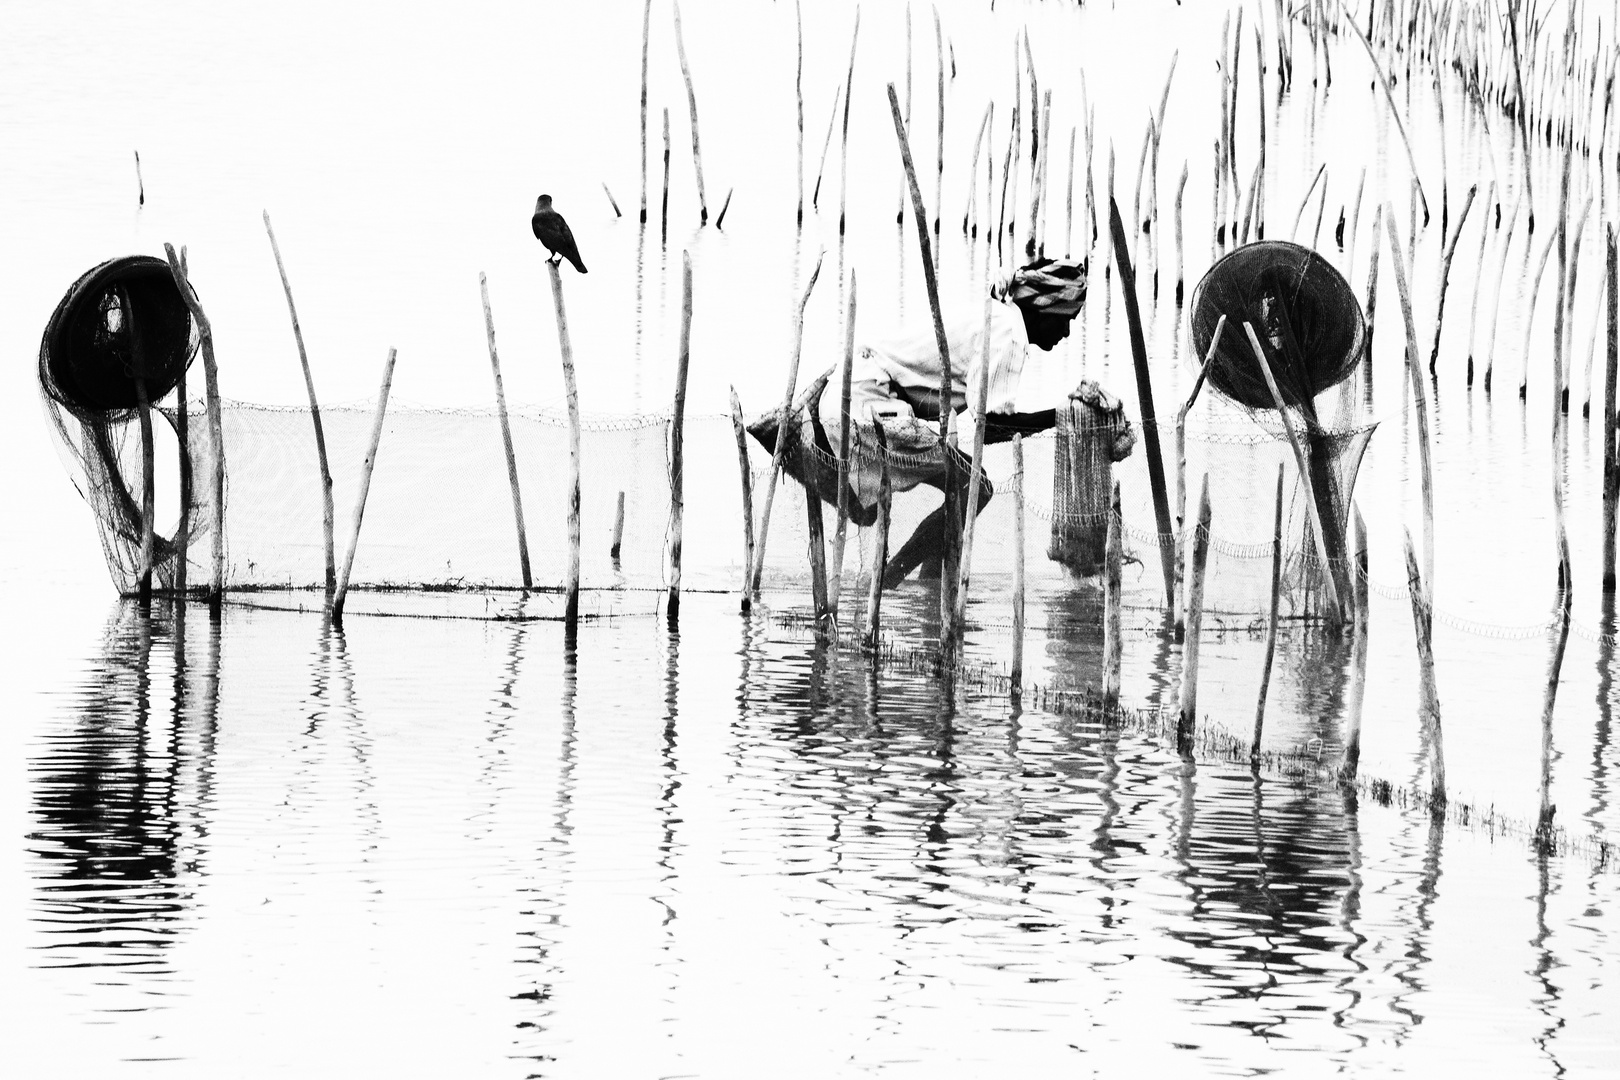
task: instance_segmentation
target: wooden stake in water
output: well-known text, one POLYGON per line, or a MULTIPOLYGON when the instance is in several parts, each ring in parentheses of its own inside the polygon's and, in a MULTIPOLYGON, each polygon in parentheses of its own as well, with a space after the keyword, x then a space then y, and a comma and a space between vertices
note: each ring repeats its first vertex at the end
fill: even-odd
POLYGON ((940 17, 936 6, 933 12, 936 40, 936 55, 938 76, 937 87, 937 149, 936 194, 933 223, 935 265, 937 269, 940 252, 939 238, 942 209, 943 176, 945 156, 945 62, 940 17))
MULTIPOLYGON (((804 214, 805 165, 804 156, 804 107, 803 84, 803 37, 801 0, 795 0, 795 12, 797 43, 797 53, 795 87, 796 100, 797 146, 797 201, 796 220, 802 224, 804 214)), ((652 0, 648 0, 649 7, 652 0)))
MULTIPOLYGON (((1186 461, 1185 431, 1186 417, 1195 403, 1207 377, 1214 354, 1220 343, 1226 320, 1224 312, 1219 317, 1208 349, 1193 386, 1177 414, 1175 433, 1176 447, 1176 494, 1175 515, 1178 543, 1185 532, 1185 508, 1186 496, 1185 483, 1186 461)), ((1182 631, 1182 610, 1179 606, 1176 610, 1177 630, 1178 636, 1182 631)), ((1183 583, 1179 578, 1179 569, 1181 565, 1181 551, 1178 550, 1177 566, 1178 570, 1178 596, 1183 583)))
MULTIPOLYGON (((805 497, 807 518, 807 542, 815 625, 818 636, 830 629, 824 624, 832 615, 828 598, 826 570, 826 551, 821 500, 813 486, 806 484, 802 489, 805 497)), ((813 449, 800 442, 796 448, 800 458, 800 476, 813 476, 814 464, 809 460, 813 449)))
MULTIPOLYGON (((993 102, 987 104, 985 112, 981 120, 981 126, 973 143, 973 155, 970 170, 970 186, 962 222, 962 230, 965 236, 969 234, 969 221, 974 215, 977 179, 977 165, 986 141, 985 137, 988 130, 993 110, 993 102)), ((977 235, 976 221, 972 231, 973 237, 977 235)), ((900 217, 903 222, 903 201, 900 217)))
POLYGON ((1184 194, 1188 176, 1188 166, 1185 161, 1178 183, 1174 207, 1174 224, 1176 255, 1175 294, 1175 303, 1179 309, 1184 303, 1183 222, 1182 211, 1184 194))
POLYGON ((1136 377, 1145 449, 1154 504, 1166 598, 1167 609, 1173 611, 1176 605, 1175 572, 1175 538, 1171 526, 1163 463, 1144 336, 1136 295, 1135 276, 1130 259, 1128 243, 1117 202, 1110 196, 1110 221, 1115 259, 1125 306, 1136 377))
POLYGON ((853 29, 849 65, 844 95, 844 108, 841 141, 839 233, 843 235, 846 229, 847 205, 847 188, 848 140, 853 88, 853 78, 860 21, 860 9, 857 3, 853 29))
POLYGON ((1280 600, 1282 556, 1282 506, 1284 466, 1278 463, 1274 512, 1274 531, 1272 549, 1272 569, 1266 638, 1253 734, 1250 750, 1250 761, 1256 761, 1259 756, 1269 684, 1275 653, 1280 600))
MULTIPOLYGON (((643 23, 643 44, 641 56, 640 115, 641 183, 640 222, 645 225, 648 217, 648 127, 647 123, 650 26, 652 0, 645 0, 643 23)), ((800 188, 802 193, 802 176, 800 188)))
POLYGON ((348 550, 331 604, 331 618, 334 623, 341 623, 371 480, 380 444, 397 351, 392 346, 388 354, 379 393, 378 405, 366 457, 363 464, 348 550))
MULTIPOLYGON (((311 371, 289 282, 267 211, 263 211, 263 218, 286 297, 310 406, 322 489, 323 509, 323 529, 326 591, 330 594, 335 588, 336 583, 334 534, 335 518, 332 480, 325 443, 322 421, 311 371)), ((491 355, 494 356, 493 331, 491 327, 490 334, 491 355)), ((486 292, 485 299, 486 316, 489 310, 486 292)), ((518 528, 521 534, 521 516, 518 528)), ((528 564, 525 554, 525 570, 528 564)))
POLYGON ((1014 435, 1013 444, 1014 471, 1013 477, 1014 525, 1013 580, 1013 638, 1011 650, 1010 685, 1015 695, 1021 691, 1023 680, 1023 643, 1025 627, 1025 537, 1024 466, 1023 437, 1021 433, 1014 435))
POLYGON ((625 517, 625 491, 619 490, 617 495, 613 529, 611 537, 609 555, 617 571, 621 556, 625 517))
POLYGON ((1073 203, 1075 175, 1076 129, 1071 126, 1071 137, 1069 141, 1068 166, 1068 179, 1066 201, 1064 255, 1066 259, 1072 257, 1073 203))
POLYGON ((1306 505, 1318 557, 1321 562, 1328 603, 1327 617, 1331 624, 1338 625, 1342 621, 1345 599, 1339 595, 1333 560, 1327 546, 1318 502, 1306 455, 1298 434, 1288 416, 1287 408, 1266 356, 1252 325, 1246 321, 1244 327, 1250 341, 1251 349, 1264 376, 1290 445, 1306 494, 1306 505))
POLYGON ((207 419, 212 450, 209 476, 213 518, 211 534, 212 547, 211 556, 212 568, 209 596, 211 606, 217 610, 222 600, 224 575, 225 508, 224 493, 226 466, 221 405, 218 388, 218 377, 211 326, 189 281, 186 267, 171 244, 165 243, 164 247, 172 275, 198 329, 204 365, 207 419))
POLYGON ((684 514, 684 420, 687 380, 690 358, 690 342, 693 301, 693 284, 690 251, 683 251, 682 278, 682 314, 671 426, 670 461, 670 536, 669 543, 670 581, 668 589, 667 618, 671 626, 678 622, 682 574, 682 553, 684 514))
MULTIPOLYGON (((1460 236, 1468 214, 1477 194, 1477 184, 1470 186, 1466 196, 1454 230, 1446 244, 1438 287, 1438 293, 1435 334, 1429 364, 1429 371, 1432 376, 1436 370, 1450 268, 1460 236)), ((1446 214, 1443 209, 1443 221, 1446 214)))
POLYGON ((1190 558, 1188 607, 1181 679, 1181 708, 1177 736, 1178 753, 1190 758, 1197 714, 1197 684, 1205 575, 1210 541, 1211 509, 1207 472, 1202 480, 1198 517, 1190 558))
POLYGON ((575 370, 558 263, 547 259, 556 317, 569 425, 569 493, 567 522, 569 553, 566 583, 565 634, 571 638, 577 631, 581 569, 581 476, 582 472, 580 418, 575 370))
POLYGON ((674 0, 673 7, 674 26, 679 59, 688 97, 692 142, 693 158, 700 209, 700 224, 707 224, 708 217, 699 141, 699 128, 695 92, 683 40, 681 15, 678 0, 674 0))
POLYGON ((1513 231, 1519 215, 1520 201, 1516 199, 1508 219, 1508 228, 1503 234, 1501 244, 1501 254, 1491 300, 1487 306, 1489 319, 1485 350, 1486 358, 1483 380, 1483 388, 1488 394, 1491 389, 1494 360, 1494 346, 1500 306, 1500 294, 1510 250, 1513 231))
POLYGON ((798 306, 794 330, 788 375, 782 405, 779 412, 776 436, 761 515, 749 588, 749 593, 756 596, 759 592, 772 506, 785 445, 788 438, 787 430, 792 411, 792 400, 797 381, 802 347, 804 312, 819 274, 823 255, 819 256, 798 306))
POLYGON ((874 553, 868 587, 868 622, 864 647, 875 655, 880 643, 880 619, 884 572, 888 557, 889 523, 891 496, 891 484, 888 466, 888 450, 882 422, 874 419, 873 430, 880 472, 874 553))
POLYGON ((522 581, 524 590, 532 589, 532 578, 517 466, 497 349, 486 275, 480 272, 480 289, 486 325, 486 334, 494 381, 497 407, 513 503, 522 581))
POLYGON ((1343 758, 1338 771, 1341 781, 1354 784, 1359 764, 1361 732, 1367 673, 1370 616, 1370 591, 1368 573, 1368 549, 1366 524, 1357 507, 1354 511, 1354 563, 1357 575, 1357 615, 1354 621, 1355 632, 1352 648, 1352 668, 1345 709, 1345 725, 1343 758))
POLYGON ((1617 371, 1620 367, 1620 276, 1617 272, 1617 247, 1615 226, 1610 222, 1606 227, 1606 269, 1607 339, 1604 406, 1602 415, 1603 433, 1603 523, 1602 529, 1603 567, 1602 587, 1605 594, 1616 591, 1616 535, 1617 501, 1620 497, 1620 460, 1617 456, 1616 416, 1617 400, 1617 371))
MULTIPOLYGON (((744 549, 741 609, 746 614, 751 608, 750 587, 754 561, 754 536, 752 486, 752 474, 749 462, 746 429, 743 422, 741 404, 734 385, 730 389, 731 415, 738 454, 741 484, 744 549)), ((623 497, 621 492, 620 503, 622 508, 623 497)))
POLYGON ((1434 504, 1432 463, 1429 438, 1426 394, 1419 368, 1415 326, 1405 271, 1399 253, 1399 236, 1392 205, 1386 202, 1385 213, 1389 223, 1389 240, 1406 336, 1406 360, 1412 392, 1418 437, 1423 509, 1424 543, 1423 581, 1430 592, 1426 594, 1425 600, 1432 605, 1434 578, 1434 504))
POLYGON ((1425 582, 1419 570, 1410 532, 1405 530, 1404 547, 1419 663, 1420 715, 1429 739, 1432 765, 1431 772, 1431 806, 1443 807, 1445 803, 1445 768, 1439 704, 1432 646, 1432 604, 1428 597, 1432 596, 1432 582, 1425 582))
POLYGON ((1563 491, 1563 475, 1566 462, 1566 418, 1561 398, 1565 360, 1566 292, 1569 276, 1567 235, 1568 231, 1568 199, 1572 155, 1566 147, 1563 164, 1559 212, 1556 233, 1559 259, 1554 330, 1552 394, 1552 488, 1557 548, 1559 560, 1558 582, 1567 594, 1571 586, 1571 561, 1566 527, 1563 491))
MULTIPOLYGON (((1488 221, 1482 222, 1479 248, 1473 269, 1474 278, 1470 311, 1466 372, 1466 384, 1472 386, 1474 373, 1474 349, 1479 297, 1482 290, 1482 284, 1485 277, 1485 254, 1491 230, 1488 221)), ((1487 210, 1493 203, 1496 187, 1493 180, 1488 188, 1485 203, 1487 210)))
POLYGON ((663 231, 667 236, 668 218, 668 208, 670 183, 671 147, 670 122, 669 111, 667 107, 662 110, 663 128, 663 180, 660 215, 663 231))
POLYGON ((1389 115, 1394 122, 1407 155, 1414 185, 1422 204, 1425 225, 1430 216, 1426 197, 1419 178, 1415 156, 1387 78, 1371 44, 1352 18, 1345 21, 1364 45, 1374 69, 1377 83, 1382 90, 1389 107, 1389 115))
POLYGON ((832 107, 817 176, 812 195, 812 209, 818 208, 819 191, 824 174, 826 160, 830 149, 830 142, 832 134, 836 127, 838 108, 842 95, 843 86, 836 86, 835 91, 835 97, 832 107))
POLYGON ((975 422, 965 518, 960 560, 960 579, 956 596, 956 625, 965 625, 967 596, 970 584, 972 551, 981 490, 981 484, 986 410, 989 382, 992 299, 989 288, 985 287, 984 304, 984 329, 978 377, 973 405, 975 422))
POLYGON ((853 428, 851 413, 852 374, 857 303, 856 275, 852 268, 845 329, 845 346, 841 378, 840 401, 840 425, 838 459, 837 525, 833 540, 832 574, 830 585, 830 609, 836 614, 839 603, 849 515, 850 459, 853 428))
POLYGON ((1105 597, 1103 667, 1102 686, 1104 708, 1111 711, 1118 708, 1121 686, 1122 644, 1122 573, 1123 551, 1120 487, 1117 479, 1113 482, 1107 528, 1105 554, 1105 597))

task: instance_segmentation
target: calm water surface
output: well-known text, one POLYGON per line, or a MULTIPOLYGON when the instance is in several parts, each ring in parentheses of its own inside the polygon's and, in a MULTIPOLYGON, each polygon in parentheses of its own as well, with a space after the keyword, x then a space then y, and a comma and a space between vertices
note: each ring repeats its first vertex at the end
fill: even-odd
MULTIPOLYGON (((710 212, 735 188, 726 230, 700 229, 668 8, 653 5, 654 205, 664 106, 675 125, 671 223, 636 227, 639 2, 597 5, 475 5, 452 23, 363 8, 181 6, 160 16, 113 3, 0 15, 0 195, 8 382, 1 397, 0 580, 8 600, 0 743, 6 859, 0 1057, 27 1075, 982 1076, 1032 1068, 1104 1076, 1168 1073, 1604 1075, 1620 1060, 1616 873, 1593 853, 1617 836, 1614 621, 1594 590, 1601 428, 1574 419, 1568 475, 1577 614, 1552 731, 1549 795, 1574 850, 1538 855, 1521 833, 1539 804, 1546 617, 1553 595, 1546 294, 1527 324, 1529 247, 1517 232, 1501 297, 1494 398, 1463 382, 1481 209, 1462 234, 1432 405, 1437 502, 1436 648, 1450 784, 1469 824, 1214 760, 1186 764, 1152 731, 1052 714, 897 663, 874 668, 775 619, 805 604, 787 582, 751 620, 726 596, 690 595, 676 636, 641 593, 603 598, 572 648, 555 622, 481 622, 490 609, 548 613, 548 598, 358 598, 346 632, 270 598, 209 616, 111 600, 89 516, 47 450, 32 373, 40 328, 72 279, 107 256, 184 242, 216 330, 226 397, 285 405, 304 393, 259 212, 274 214, 324 401, 369 396, 389 344, 400 348, 396 404, 483 405, 490 394, 475 276, 488 271, 512 401, 536 409, 561 401, 547 288, 525 220, 540 189, 564 206, 593 272, 567 281, 586 412, 619 415, 665 409, 678 328, 680 251, 695 265, 688 583, 735 582, 735 468, 723 415, 733 382, 751 412, 778 401, 795 297, 821 248, 828 259, 807 316, 805 378, 840 355, 838 282, 859 271, 861 324, 878 330, 926 310, 912 233, 893 226, 900 186, 882 84, 905 79, 903 5, 864 4, 850 140, 849 233, 839 246, 835 140, 819 211, 795 231, 791 5, 689 4, 683 16, 701 105, 710 212), (130 150, 141 150, 148 202, 137 208, 130 150), (604 180, 631 216, 611 216, 604 180)), ((1096 186, 1113 147, 1121 204, 1130 201, 1146 110, 1179 55, 1162 150, 1161 216, 1185 160, 1188 284, 1208 265, 1209 147, 1219 110, 1215 44, 1224 7, 946 3, 940 17, 958 75, 949 83, 941 284, 947 303, 977 303, 990 255, 949 227, 967 198, 967 150, 988 99, 1004 149, 1016 38, 1025 26, 1053 106, 1051 175, 1059 176, 1084 93, 1097 112, 1096 186)), ((1400 533, 1417 527, 1414 435, 1386 249, 1372 375, 1354 384, 1353 420, 1379 420, 1357 491, 1372 532, 1373 613, 1362 769, 1402 790, 1424 778, 1400 533)), ((1336 52, 1333 87, 1288 94, 1270 126, 1269 235, 1286 231, 1319 163, 1329 192, 1322 244, 1366 171, 1359 247, 1329 255, 1364 288, 1372 205, 1392 199, 1404 232, 1408 176, 1351 42, 1336 52)), ((1220 612, 1203 647, 1200 706, 1210 724, 1242 735, 1252 717, 1262 643, 1251 627, 1263 562, 1231 551, 1269 538, 1272 456, 1222 442, 1207 400, 1193 417, 1190 476, 1214 469, 1220 612)), ((1280 642, 1265 747, 1336 763, 1352 677, 1348 642, 1292 625, 1280 642)), ((1034 498, 1028 675, 1043 686, 1077 691, 1100 678, 1098 595, 1045 568, 1034 498)), ((1523 171, 1499 123, 1485 134, 1449 85, 1444 129, 1422 80, 1399 88, 1432 202, 1438 189, 1437 138, 1448 139, 1453 214, 1468 183, 1502 182, 1505 212, 1523 171)), ((1137 407, 1115 284, 1098 280, 1078 333, 1025 371, 1030 390, 1059 396, 1088 375, 1137 407)), ((1160 631, 1152 552, 1127 574, 1126 700, 1148 710, 1174 704, 1182 650, 1160 631)), ((968 657, 996 668, 1008 661, 1008 500, 998 498, 980 534, 968 657)), ((805 6, 807 182, 847 60, 853 4, 805 6)), ((1162 414, 1189 389, 1184 335, 1168 286, 1145 312, 1162 414)), ((1574 306, 1578 356, 1590 339, 1612 175, 1577 168, 1576 199, 1599 190, 1574 306)), ((931 18, 914 4, 916 150, 928 162, 935 120, 931 18)), ((916 647, 938 632, 932 593, 913 582, 885 606, 896 643, 916 647)), ((1438 218, 1418 237, 1416 317, 1426 348, 1443 243, 1438 218)), ((387 445, 380 489, 436 477, 433 446, 387 445)), ((771 541, 784 567, 803 546, 794 494, 780 498, 771 541)), ((1152 529, 1140 453, 1124 469, 1127 524, 1152 529)), ((1550 222, 1557 154, 1533 153, 1540 222, 1550 222)), ((1257 141, 1254 99, 1244 96, 1237 137, 1246 169, 1257 141)), ((366 553, 415 542, 368 517, 366 553)), ((637 557, 661 573, 657 516, 637 557)), ((660 486, 658 456, 616 469, 660 486)), ((999 486, 1011 470, 1004 449, 987 463, 999 486)))

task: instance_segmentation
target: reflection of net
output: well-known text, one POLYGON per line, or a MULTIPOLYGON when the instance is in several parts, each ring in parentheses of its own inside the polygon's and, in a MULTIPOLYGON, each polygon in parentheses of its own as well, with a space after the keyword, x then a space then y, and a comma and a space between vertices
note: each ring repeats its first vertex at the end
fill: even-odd
POLYGON ((1365 326, 1359 302, 1341 274, 1316 252, 1288 242, 1265 241, 1240 247, 1218 261, 1195 288, 1190 309, 1195 355, 1209 355, 1208 382, 1215 391, 1258 416, 1276 412, 1279 396, 1286 419, 1302 443, 1325 548, 1338 592, 1345 595, 1351 581, 1347 572, 1350 497, 1369 431, 1330 431, 1319 421, 1318 398, 1347 379, 1364 356, 1365 326), (1251 326, 1276 385, 1274 396, 1245 325, 1251 326), (1226 317, 1226 327, 1212 355, 1210 349, 1220 317, 1226 317))
MULTIPOLYGON (((43 335, 37 368, 43 400, 75 482, 95 513, 108 566, 121 591, 131 590, 140 571, 142 520, 138 494, 145 484, 136 426, 137 379, 144 379, 147 398, 153 405, 171 392, 195 354, 197 343, 190 316, 165 262, 147 255, 110 259, 86 273, 71 287, 55 309, 43 335)), ((174 568, 174 545, 158 531, 153 566, 161 587, 169 586, 174 568)), ((204 534, 199 507, 193 506, 192 538, 204 534)), ((172 420, 171 415, 155 410, 156 415, 172 420)))

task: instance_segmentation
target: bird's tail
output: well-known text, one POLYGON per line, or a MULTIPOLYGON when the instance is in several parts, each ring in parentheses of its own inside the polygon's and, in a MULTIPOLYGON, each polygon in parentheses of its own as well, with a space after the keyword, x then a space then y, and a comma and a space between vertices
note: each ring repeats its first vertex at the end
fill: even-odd
POLYGON ((576 253, 568 256, 571 263, 580 274, 586 274, 588 272, 582 260, 576 253))

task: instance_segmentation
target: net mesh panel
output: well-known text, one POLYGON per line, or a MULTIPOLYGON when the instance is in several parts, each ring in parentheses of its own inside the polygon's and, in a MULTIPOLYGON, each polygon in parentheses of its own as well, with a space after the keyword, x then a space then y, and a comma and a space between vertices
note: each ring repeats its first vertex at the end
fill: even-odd
MULTIPOLYGON (((1349 588, 1350 499, 1367 434, 1329 429, 1321 420, 1318 403, 1347 380, 1364 357, 1366 330, 1361 307, 1347 281, 1326 259, 1308 248, 1282 241, 1262 241, 1237 248, 1216 262, 1195 288, 1189 311, 1195 356, 1208 358, 1207 376, 1211 389, 1259 417, 1282 414, 1301 441, 1331 572, 1340 595, 1349 588), (1257 341, 1278 389, 1274 396, 1253 348, 1257 341), (1214 335, 1223 315, 1227 323, 1217 343, 1214 335), (1255 339, 1252 343, 1246 326, 1253 327, 1255 339)), ((1309 551, 1317 547, 1315 537, 1307 537, 1309 551)))
MULTIPOLYGON (((143 464, 137 426, 137 379, 144 379, 148 400, 155 404, 171 393, 196 354, 198 340, 189 311, 165 261, 149 256, 130 256, 107 260, 80 277, 67 291, 46 325, 38 362, 38 376, 45 409, 74 482, 94 512, 109 570, 120 591, 132 591, 141 570, 143 464)), ((153 568, 160 587, 172 585, 177 525, 167 530, 157 528, 153 568)), ((203 505, 193 505, 192 540, 205 535, 203 505)), ((154 410, 154 422, 174 421, 174 413, 154 410)))

